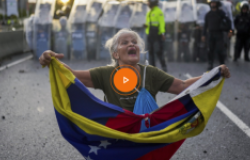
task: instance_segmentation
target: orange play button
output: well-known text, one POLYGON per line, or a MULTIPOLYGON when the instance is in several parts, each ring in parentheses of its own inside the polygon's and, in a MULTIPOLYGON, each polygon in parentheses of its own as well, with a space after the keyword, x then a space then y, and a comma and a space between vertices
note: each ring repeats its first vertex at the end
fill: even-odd
POLYGON ((128 68, 122 68, 120 69, 115 73, 113 81, 114 81, 114 84, 116 88, 117 89, 122 92, 129 92, 135 89, 137 85, 138 80, 137 75, 132 69, 128 68))
POLYGON ((110 83, 113 90, 117 93, 124 96, 133 94, 134 93, 138 90, 141 84, 141 79, 140 74, 138 70, 132 66, 128 65, 122 65, 115 68, 110 76, 110 83))

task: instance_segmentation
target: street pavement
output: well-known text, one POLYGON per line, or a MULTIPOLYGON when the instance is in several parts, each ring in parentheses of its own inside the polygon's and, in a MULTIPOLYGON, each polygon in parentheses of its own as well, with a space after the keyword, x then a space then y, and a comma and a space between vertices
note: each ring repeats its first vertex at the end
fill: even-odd
MULTIPOLYGON (((62 136, 59 130, 53 108, 48 72, 48 68, 42 68, 36 59, 31 59, 6 69, 0 71, 0 160, 82 160, 84 159, 62 136)), ((250 137, 246 134, 221 111, 216 107, 204 131, 198 136, 187 139, 184 143, 172 158, 172 160, 250 160, 250 137)), ((230 61, 227 64, 231 72, 231 78, 226 80, 224 86, 220 99, 222 103, 249 127, 250 123, 250 64, 241 60, 237 64, 230 61)), ((187 73, 194 77, 202 75, 206 71, 207 63, 182 63, 172 62, 168 64, 169 73, 178 79, 187 79, 187 73)), ((107 65, 109 61, 78 61, 80 60, 71 61, 65 60, 64 62, 74 69, 83 70, 99 66, 107 65)), ((156 98, 159 106, 163 105, 176 95, 165 93, 159 93, 156 98)), ((99 90, 90 89, 93 94, 98 98, 103 99, 103 93, 99 90)), ((0 63, 3 65, 7 64, 10 60, 0 63)))

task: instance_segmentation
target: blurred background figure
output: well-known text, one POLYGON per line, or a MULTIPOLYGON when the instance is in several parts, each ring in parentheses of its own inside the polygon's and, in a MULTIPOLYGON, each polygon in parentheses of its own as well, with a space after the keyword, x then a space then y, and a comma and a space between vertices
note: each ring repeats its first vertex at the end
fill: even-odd
POLYGON ((71 51, 70 58, 73 59, 85 59, 87 58, 86 43, 86 38, 85 31, 87 15, 87 0, 75 0, 73 5, 72 10, 69 17, 70 28, 71 40, 71 51))
POLYGON ((34 48, 33 40, 34 36, 33 37, 34 28, 34 24, 33 26, 34 22, 34 18, 35 18, 33 14, 24 22, 25 38, 28 45, 28 48, 31 50, 35 49, 34 48))
POLYGON ((202 40, 205 41, 205 37, 206 37, 208 45, 208 68, 206 69, 210 70, 213 68, 214 58, 216 56, 218 56, 219 62, 220 64, 224 64, 226 55, 225 54, 224 41, 223 32, 227 32, 228 33, 231 29, 231 23, 230 18, 226 17, 225 12, 219 9, 221 5, 220 1, 216 0, 211 0, 209 2, 211 9, 206 15, 205 18, 205 22, 203 35, 202 40))
POLYGON ((148 43, 147 42, 149 54, 149 64, 155 66, 155 57, 154 53, 156 48, 155 48, 154 44, 157 43, 159 47, 159 49, 157 53, 156 53, 161 64, 162 69, 165 71, 167 71, 167 66, 165 60, 165 59, 163 56, 163 45, 165 38, 165 24, 164 15, 162 11, 158 6, 158 0, 148 0, 148 5, 150 9, 151 10, 147 13, 146 20, 146 25, 145 23, 146 30, 146 34, 148 35, 147 39, 148 43))
POLYGON ((96 58, 97 47, 96 47, 98 35, 99 29, 98 25, 98 21, 101 15, 103 10, 102 9, 104 1, 102 0, 93 0, 88 3, 87 10, 86 28, 85 32, 86 34, 86 40, 87 58, 89 60, 95 60, 96 58))
POLYGON ((209 5, 201 3, 198 3, 197 6, 197 18, 194 30, 193 31, 194 44, 193 45, 193 61, 198 61, 205 62, 207 59, 207 46, 206 42, 202 41, 202 37, 204 28, 203 29, 204 25, 205 21, 204 22, 205 16, 209 11, 210 9, 209 5))
POLYGON ((198 23, 197 22, 193 32, 193 35, 192 35, 194 39, 193 52, 193 60, 194 62, 198 61, 205 62, 207 58, 207 47, 206 43, 202 41, 203 29, 203 24, 198 23))
POLYGON ((57 10, 56 13, 56 17, 54 18, 59 18, 63 16, 64 16, 64 12, 61 10, 57 10))
POLYGON ((66 16, 68 19, 71 11, 71 9, 70 5, 64 5, 62 8, 62 9, 64 16, 66 16))
MULTIPOLYGON (((221 1, 217 0, 213 0, 206 4, 205 0, 166 1, 152 0, 137 1, 129 0, 125 1, 115 0, 46 0, 47 5, 45 5, 44 0, 38 0, 36 6, 34 19, 30 18, 25 20, 25 38, 28 44, 33 47, 36 54, 45 49, 62 50, 56 52, 63 52, 73 59, 102 60, 110 60, 109 52, 104 47, 104 42, 111 37, 120 29, 125 28, 129 28, 137 32, 144 40, 149 52, 146 54, 140 54, 141 64, 148 58, 151 65, 156 65, 156 59, 158 59, 163 70, 167 70, 166 61, 180 61, 187 62, 191 60, 195 62, 198 61, 204 62, 209 58, 209 65, 213 66, 214 58, 219 58, 220 63, 225 63, 227 55, 230 55, 230 38, 233 34, 234 24, 232 20, 229 31, 225 27, 228 21, 232 19, 232 6, 235 3, 225 0, 221 1), (60 26, 58 19, 64 15, 66 19, 67 27, 60 26), (59 41, 63 44, 67 42, 64 49, 60 48, 59 41), (205 27, 205 19, 206 15, 211 15, 207 18, 207 24, 205 27), (52 25, 54 33, 51 37, 52 25), (223 41, 219 40, 222 33, 223 41), (226 20, 225 24, 220 19, 226 20), (213 11, 209 10, 213 7, 213 11), (204 35, 207 35, 206 40, 204 35)), ((236 8, 240 7, 237 2, 236 8)))
POLYGON ((128 2, 125 1, 121 2, 118 9, 117 14, 114 21, 115 21, 115 25, 116 31, 114 32, 118 32, 121 29, 126 28, 130 28, 130 22, 129 24, 133 11, 134 5, 129 2, 128 2))
POLYGON ((192 30, 194 26, 196 18, 195 12, 196 9, 192 2, 190 1, 181 1, 180 4, 179 8, 178 25, 178 37, 177 35, 178 41, 177 45, 178 43, 177 61, 181 62, 179 61, 189 62, 191 58, 191 53, 190 46, 192 45, 191 40, 192 37, 191 36, 192 30))
POLYGON ((249 62, 249 56, 250 38, 250 21, 249 8, 249 4, 247 1, 243 1, 240 6, 241 12, 239 15, 237 15, 234 21, 235 26, 237 31, 236 38, 235 50, 234 55, 234 61, 236 62, 240 57, 242 49, 244 48, 244 60, 249 62))
POLYGON ((182 53, 183 55, 183 59, 185 62, 189 62, 190 58, 189 41, 190 43, 191 36, 190 38, 191 34, 190 29, 189 30, 189 25, 186 23, 181 23, 180 25, 179 23, 179 28, 180 28, 178 32, 178 50, 177 61, 182 61, 182 53))
POLYGON ((34 35, 33 33, 34 39, 33 37, 34 47, 33 47, 35 54, 38 59, 44 51, 52 49, 51 48, 51 37, 52 27, 52 23, 54 12, 55 0, 49 0, 44 3, 44 1, 40 0, 38 0, 35 13, 34 24, 34 35))
POLYGON ((232 2, 227 0, 221 0, 223 1, 219 1, 221 2, 221 6, 220 9, 224 11, 226 16, 230 19, 231 23, 231 30, 229 32, 225 32, 223 33, 224 39, 224 50, 226 57, 224 58, 228 58, 232 57, 230 55, 230 45, 231 37, 233 36, 235 27, 234 26, 234 21, 232 11, 232 2))
POLYGON ((105 59, 110 61, 111 57, 108 50, 103 46, 105 46, 105 42, 115 34, 115 24, 116 24, 115 20, 114 20, 117 14, 120 3, 121 2, 115 1, 108 1, 104 4, 103 8, 103 12, 101 17, 98 21, 99 29, 97 45, 97 50, 96 59, 99 60, 105 59))
POLYGON ((69 53, 68 55, 69 49, 68 50, 69 46, 68 41, 69 33, 67 27, 67 17, 64 16, 59 19, 59 25, 57 29, 54 29, 57 31, 54 31, 54 51, 57 53, 62 53, 64 54, 64 58, 69 59, 69 53))
POLYGON ((176 12, 177 6, 177 2, 165 2, 164 7, 163 5, 163 10, 165 21, 165 30, 166 32, 164 46, 164 50, 166 54, 165 54, 167 58, 168 61, 174 61, 174 39, 175 33, 174 35, 175 30, 175 26, 176 16, 177 10, 176 12))
MULTIPOLYGON (((137 2, 134 4, 132 16, 129 23, 131 29, 136 32, 138 33, 145 43, 146 46, 146 35, 145 30, 143 26, 145 23, 145 21, 146 15, 149 9, 147 5, 147 3, 143 2, 137 2)), ((143 64, 145 63, 147 58, 147 54, 144 53, 140 53, 140 63, 143 64)))

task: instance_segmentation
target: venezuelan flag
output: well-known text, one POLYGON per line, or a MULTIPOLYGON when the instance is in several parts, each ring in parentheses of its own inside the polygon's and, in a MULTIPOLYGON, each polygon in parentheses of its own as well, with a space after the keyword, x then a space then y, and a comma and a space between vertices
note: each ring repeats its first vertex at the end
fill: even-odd
POLYGON ((71 144, 88 160, 101 160, 105 159, 112 160, 163 160, 170 159, 186 138, 198 135, 205 127, 215 107, 221 93, 224 81, 220 74, 220 69, 216 68, 209 72, 204 74, 201 79, 185 90, 170 102, 151 113, 143 115, 138 115, 114 105, 102 101, 95 97, 73 74, 58 61, 52 57, 52 61, 49 69, 53 103, 58 124, 63 137, 71 144), (150 127, 140 132, 141 120, 150 121, 150 127))

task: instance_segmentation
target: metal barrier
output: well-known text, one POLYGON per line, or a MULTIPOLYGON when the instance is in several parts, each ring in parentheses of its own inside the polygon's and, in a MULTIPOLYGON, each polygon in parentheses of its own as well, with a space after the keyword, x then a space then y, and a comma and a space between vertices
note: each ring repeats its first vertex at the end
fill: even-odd
POLYGON ((0 58, 1 58, 14 54, 18 53, 22 53, 23 51, 23 30, 20 30, 18 31, 0 32, 0 58))

